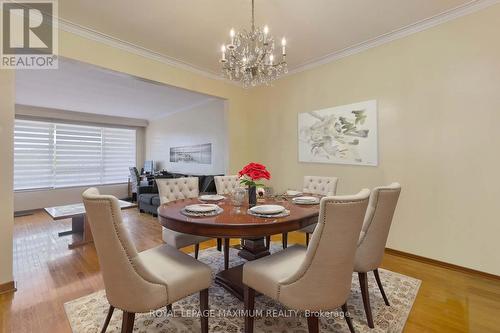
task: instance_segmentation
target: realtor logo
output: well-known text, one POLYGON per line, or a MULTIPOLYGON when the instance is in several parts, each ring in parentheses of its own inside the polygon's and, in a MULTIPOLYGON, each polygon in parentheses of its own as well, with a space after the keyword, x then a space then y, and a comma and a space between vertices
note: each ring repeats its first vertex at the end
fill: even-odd
POLYGON ((58 67, 57 48, 57 3, 54 1, 35 1, 23 2, 1 1, 2 37, 0 57, 0 68, 17 69, 49 69, 58 67))

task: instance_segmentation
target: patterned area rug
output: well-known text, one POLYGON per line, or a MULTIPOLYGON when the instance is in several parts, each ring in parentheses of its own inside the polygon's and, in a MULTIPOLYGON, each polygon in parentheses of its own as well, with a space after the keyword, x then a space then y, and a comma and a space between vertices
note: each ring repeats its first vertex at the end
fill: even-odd
MULTIPOLYGON (((387 332, 402 332, 418 291, 421 281, 404 275, 380 269, 380 276, 391 306, 385 306, 372 273, 368 274, 371 305, 376 329, 370 329, 366 322, 357 274, 353 274, 352 292, 348 302, 350 315, 353 319, 356 332, 368 332, 372 333, 387 332)), ((198 316, 199 302, 198 293, 175 303, 173 307, 173 314, 167 313, 164 308, 152 313, 138 314, 135 320, 134 332, 154 332, 163 333, 200 332, 200 326, 198 316)), ((78 333, 100 332, 109 307, 104 290, 97 292, 66 303, 65 310, 73 332, 78 333)), ((255 319, 255 332, 307 333, 307 321, 303 313, 290 311, 266 296, 257 296, 255 306, 257 310, 262 311, 262 316, 255 319)), ((214 284, 209 291, 209 304, 212 315, 209 319, 210 332, 242 332, 244 318, 242 316, 243 304, 221 287, 214 284)), ((326 313, 321 319, 321 332, 349 332, 341 311, 326 313)), ((223 269, 223 254, 212 248, 200 252, 199 260, 211 266, 215 273, 223 269)), ((120 332, 122 313, 116 309, 106 332, 120 332)), ((237 249, 230 249, 230 265, 234 266, 244 262, 237 254, 237 249)), ((271 252, 281 251, 281 245, 272 244, 271 252)))

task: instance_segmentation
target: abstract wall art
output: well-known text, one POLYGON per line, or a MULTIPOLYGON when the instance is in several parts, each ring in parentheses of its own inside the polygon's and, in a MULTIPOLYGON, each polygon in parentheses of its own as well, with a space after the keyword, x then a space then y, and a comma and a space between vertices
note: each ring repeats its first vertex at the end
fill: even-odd
POLYGON ((362 102, 298 114, 298 134, 299 142, 298 146, 299 162, 347 164, 374 166, 378 165, 377 100, 362 102))

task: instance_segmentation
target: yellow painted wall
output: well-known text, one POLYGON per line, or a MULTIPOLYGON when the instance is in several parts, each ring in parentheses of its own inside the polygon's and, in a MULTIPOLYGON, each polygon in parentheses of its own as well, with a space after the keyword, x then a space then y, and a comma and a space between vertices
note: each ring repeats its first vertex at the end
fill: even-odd
POLYGON ((249 120, 253 127, 253 156, 268 165, 273 175, 273 185, 279 190, 299 188, 304 175, 328 175, 340 177, 339 193, 353 193, 366 186, 371 187, 396 181, 402 183, 403 191, 390 235, 388 247, 500 275, 500 262, 495 254, 500 253, 498 207, 500 200, 500 45, 499 41, 500 21, 500 4, 482 11, 344 59, 287 77, 275 83, 274 88, 264 87, 251 92, 258 104, 253 111, 249 120), (297 113, 352 103, 371 99, 378 99, 379 143, 379 167, 369 167, 299 163, 297 147, 297 113))

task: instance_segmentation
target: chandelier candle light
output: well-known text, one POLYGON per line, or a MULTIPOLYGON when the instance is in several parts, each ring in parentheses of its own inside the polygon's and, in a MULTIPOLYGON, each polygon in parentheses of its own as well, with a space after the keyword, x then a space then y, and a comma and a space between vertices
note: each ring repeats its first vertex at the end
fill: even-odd
POLYGON ((254 0, 252 2, 251 31, 244 30, 238 33, 233 29, 230 30, 230 43, 226 45, 222 45, 221 50, 222 55, 220 61, 222 65, 223 75, 231 80, 242 82, 245 87, 256 86, 262 84, 268 85, 275 79, 288 72, 286 60, 286 39, 282 37, 281 44, 281 56, 279 60, 274 56, 275 48, 275 43, 274 39, 269 33, 269 29, 267 25, 262 28, 255 27, 254 16, 254 0))

